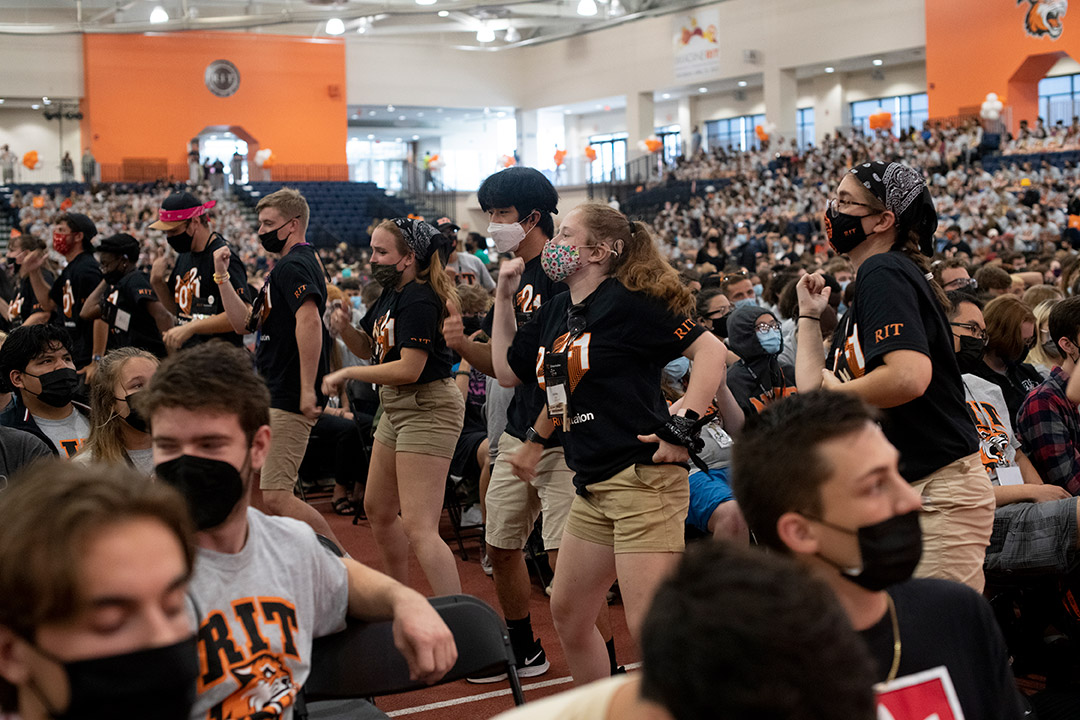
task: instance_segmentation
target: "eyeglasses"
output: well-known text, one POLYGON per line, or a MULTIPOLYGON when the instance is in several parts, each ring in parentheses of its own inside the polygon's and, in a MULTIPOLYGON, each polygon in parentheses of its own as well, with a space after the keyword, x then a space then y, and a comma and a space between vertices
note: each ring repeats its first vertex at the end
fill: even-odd
POLYGON ((1025 349, 1029 349, 1033 348, 1037 341, 1037 335, 1033 335, 1030 337, 1022 340, 1025 349))
MULTIPOLYGON (((855 207, 864 207, 873 210, 874 206, 868 203, 864 203, 851 200, 842 200, 834 196, 829 199, 827 203, 827 209, 833 213, 838 212, 845 213, 845 210, 849 210, 855 207)), ((884 211, 876 210, 873 214, 877 214, 884 211)))
POLYGON ((780 330, 782 325, 778 322, 775 321, 771 322, 766 322, 755 325, 755 331, 761 333, 767 332, 771 330, 780 330))
POLYGON ((978 339, 986 339, 986 333, 984 328, 980 327, 974 323, 959 323, 953 322, 949 324, 954 327, 958 327, 966 329, 972 336, 978 339))
POLYGON ((959 290, 970 288, 974 290, 978 288, 977 280, 973 278, 959 278, 945 284, 943 287, 946 291, 959 290))
POLYGON ((723 283, 727 283, 749 279, 749 276, 745 273, 740 272, 738 273, 733 273, 722 276, 721 281, 723 283))
POLYGON ((733 306, 728 306, 727 308, 720 310, 715 311, 707 315, 706 314, 706 319, 713 320, 717 320, 729 316, 733 309, 733 306))

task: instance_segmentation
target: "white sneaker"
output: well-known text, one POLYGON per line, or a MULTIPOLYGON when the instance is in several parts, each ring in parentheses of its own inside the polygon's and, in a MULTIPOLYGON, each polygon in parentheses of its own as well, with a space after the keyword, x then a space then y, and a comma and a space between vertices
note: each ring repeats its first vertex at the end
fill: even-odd
POLYGON ((489 557, 486 552, 482 555, 481 563, 481 567, 484 573, 489 577, 493 576, 493 569, 491 561, 489 557))
POLYGON ((478 504, 474 504, 461 513, 461 527, 470 527, 482 525, 483 521, 482 513, 478 504))

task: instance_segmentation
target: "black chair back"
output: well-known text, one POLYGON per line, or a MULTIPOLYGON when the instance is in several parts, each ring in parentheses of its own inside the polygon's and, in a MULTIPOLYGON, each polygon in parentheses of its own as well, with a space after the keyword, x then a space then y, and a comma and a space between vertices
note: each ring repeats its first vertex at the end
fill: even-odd
MULTIPOLYGON (((311 671, 304 688, 305 701, 375 697, 408 692, 430 687, 424 683, 411 680, 406 660, 394 645, 391 621, 368 623, 350 619, 344 632, 316 639, 313 645, 311 671)), ((469 677, 503 671, 507 673, 515 705, 525 702, 516 670, 516 662, 505 625, 497 613, 483 601, 466 594, 432 598, 430 601, 453 633, 458 652, 458 661, 437 685, 469 677)))

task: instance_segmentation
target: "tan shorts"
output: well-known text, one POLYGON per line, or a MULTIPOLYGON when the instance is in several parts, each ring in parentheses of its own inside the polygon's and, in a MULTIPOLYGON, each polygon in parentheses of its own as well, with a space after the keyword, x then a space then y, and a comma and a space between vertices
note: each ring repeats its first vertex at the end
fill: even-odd
POLYGON ((311 430, 315 423, 302 414, 271 408, 270 413, 271 443, 260 477, 260 489, 265 490, 282 490, 291 492, 295 486, 299 468, 305 455, 311 430))
POLYGON ((450 377, 426 383, 379 387, 379 396, 383 411, 383 415, 374 434, 375 439, 398 451, 448 458, 452 458, 463 425, 464 415, 464 397, 450 377))
POLYGON ((685 527, 689 503, 688 470, 676 465, 646 465, 638 464, 625 469, 608 479, 588 486, 588 495, 575 497, 565 528, 566 532, 589 542, 613 547, 615 553, 649 552, 683 552, 685 527))
POLYGON ((920 521, 923 538, 922 558, 915 572, 915 577, 931 577, 947 579, 966 584, 981 593, 985 583, 983 568, 994 522, 996 504, 992 486, 978 454, 972 454, 953 463, 912 484, 913 488, 930 501, 925 501, 920 521))
POLYGON ((543 512, 542 535, 546 551, 558 549, 571 505, 575 496, 573 481, 574 473, 566 466, 563 449, 559 447, 545 449, 536 468, 536 477, 530 482, 520 481, 513 473, 509 458, 523 445, 522 441, 504 432, 499 439, 499 453, 493 466, 486 496, 486 515, 485 534, 487 543, 500 549, 517 550, 523 549, 539 513, 543 512))

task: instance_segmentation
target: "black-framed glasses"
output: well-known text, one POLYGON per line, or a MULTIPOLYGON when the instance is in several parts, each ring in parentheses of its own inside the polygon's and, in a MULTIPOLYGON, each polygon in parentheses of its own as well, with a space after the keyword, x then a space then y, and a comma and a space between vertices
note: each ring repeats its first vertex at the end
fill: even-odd
POLYGON ((986 339, 986 334, 985 329, 972 322, 968 323, 963 323, 951 322, 950 325, 954 327, 958 327, 966 329, 972 336, 978 339, 986 339))
POLYGON ((586 329, 586 320, 585 316, 586 306, 580 303, 569 306, 567 322, 569 333, 575 338, 581 335, 586 329))
POLYGON ((946 283, 943 287, 946 291, 970 289, 974 290, 978 288, 977 280, 969 277, 970 278, 958 278, 946 283))
POLYGON ((729 306, 723 309, 715 311, 706 315, 706 319, 711 320, 717 320, 729 316, 733 309, 733 306, 729 306))

